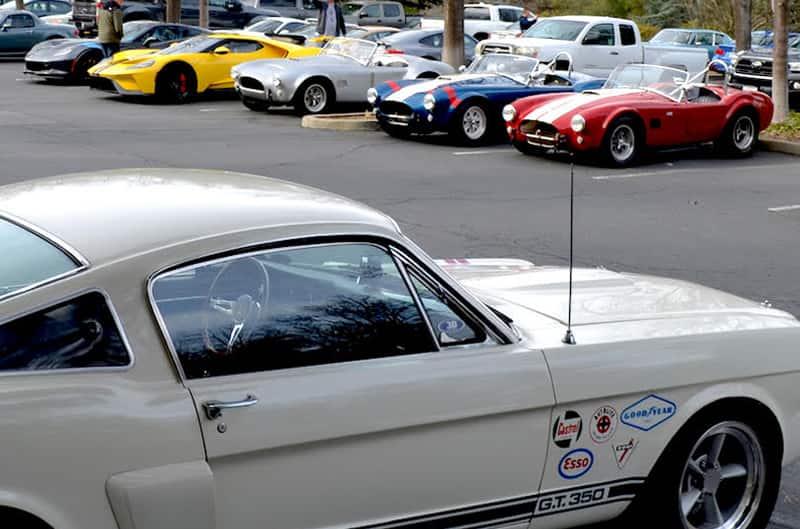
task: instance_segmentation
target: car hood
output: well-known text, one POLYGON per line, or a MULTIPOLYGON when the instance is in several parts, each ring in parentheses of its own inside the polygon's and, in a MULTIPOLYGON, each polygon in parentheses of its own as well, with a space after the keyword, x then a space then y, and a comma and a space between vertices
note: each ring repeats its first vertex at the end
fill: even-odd
POLYGON ((35 59, 43 57, 51 58, 57 53, 64 56, 64 59, 69 59, 72 51, 79 51, 91 47, 95 47, 100 48, 100 43, 90 40, 73 38, 67 39, 55 39, 42 41, 31 48, 26 57, 28 59, 35 59))
POLYGON ((640 104, 647 100, 668 101, 667 97, 638 89, 614 89, 602 89, 587 91, 575 94, 571 94, 548 100, 540 105, 536 106, 524 116, 523 120, 537 121, 552 124, 559 119, 585 110, 590 107, 594 110, 598 110, 604 106, 608 106, 610 111, 622 104, 629 103, 640 104))
MULTIPOLYGON (((741 55, 741 57, 752 58, 767 59, 771 60, 773 57, 773 48, 754 48, 749 50, 748 50, 741 55)), ((791 59, 800 59, 800 52, 790 50, 787 56, 791 59)))
MULTIPOLYGON (((649 323, 657 320, 665 327, 664 320, 685 322, 673 332, 690 332, 694 329, 706 329, 711 324, 714 330, 795 326, 800 325, 792 315, 750 300, 711 288, 680 280, 606 270, 580 268, 573 271, 572 323, 575 328, 636 322, 640 328, 655 328, 649 323)), ((546 318, 563 330, 568 317, 569 269, 564 267, 542 267, 520 261, 480 260, 451 260, 442 264, 443 268, 475 295, 490 305, 508 313, 521 328, 542 328, 546 326, 542 318, 546 318)))
POLYGON ((316 72, 323 68, 360 67, 362 66, 354 60, 343 56, 335 55, 315 55, 292 58, 280 59, 265 59, 246 62, 236 67, 236 70, 247 75, 253 75, 259 72, 280 73, 295 70, 312 71, 316 72))

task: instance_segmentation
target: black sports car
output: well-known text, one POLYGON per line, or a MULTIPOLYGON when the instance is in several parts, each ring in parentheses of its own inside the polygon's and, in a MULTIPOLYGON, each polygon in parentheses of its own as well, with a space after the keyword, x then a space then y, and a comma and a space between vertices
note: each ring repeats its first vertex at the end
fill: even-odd
MULTIPOLYGON (((25 73, 49 79, 56 78, 66 78, 79 81, 85 79, 89 68, 104 58, 103 48, 97 40, 77 39, 59 39, 61 40, 46 41, 34 46, 25 57, 25 73)), ((200 34, 210 32, 205 29, 189 25, 148 21, 134 21, 123 24, 124 36, 120 44, 121 49, 152 48, 165 48, 175 42, 200 34)))

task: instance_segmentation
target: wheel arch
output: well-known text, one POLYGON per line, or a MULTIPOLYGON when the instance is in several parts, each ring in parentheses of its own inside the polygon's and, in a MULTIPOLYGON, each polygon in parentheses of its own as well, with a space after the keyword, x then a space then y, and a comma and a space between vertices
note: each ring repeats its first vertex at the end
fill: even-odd
POLYGON ((454 102, 458 104, 452 106, 453 102, 451 102, 451 106, 449 110, 449 114, 448 121, 452 120, 452 119, 459 110, 466 108, 467 104, 479 103, 487 109, 487 118, 491 120, 494 116, 492 114, 494 107, 489 99, 485 95, 472 92, 464 94, 462 97, 458 97, 454 102))
POLYGON ((334 103, 338 101, 335 84, 331 78, 325 74, 315 73, 308 73, 294 80, 292 94, 292 100, 298 97, 300 89, 308 82, 317 80, 318 81, 327 84, 332 91, 333 99, 334 103))
POLYGON ((644 141, 644 145, 646 145, 647 132, 644 119, 642 117, 637 111, 631 108, 622 108, 608 115, 602 124, 603 137, 604 137, 612 123, 616 120, 622 118, 632 118, 638 126, 637 132, 641 134, 644 141))
POLYGON ((741 113, 746 113, 751 115, 755 120, 756 129, 761 130, 761 123, 762 119, 760 114, 751 101, 741 101, 731 106, 726 114, 724 122, 722 125, 722 131, 729 125, 731 120, 737 115, 741 113))
MULTIPOLYGON (((0 520, 12 527, 16 527, 28 529, 55 529, 54 521, 60 517, 51 513, 46 514, 32 505, 16 501, 22 498, 17 496, 13 497, 1 497, 5 495, 0 495, 0 520)), ((66 527, 66 525, 61 525, 58 527, 66 527)))
POLYGON ((174 60, 164 64, 155 76, 154 93, 157 89, 160 76, 165 72, 171 69, 178 68, 182 68, 186 69, 194 76, 196 93, 202 93, 208 87, 205 84, 201 86, 199 77, 193 66, 186 61, 178 59, 179 60, 174 60))

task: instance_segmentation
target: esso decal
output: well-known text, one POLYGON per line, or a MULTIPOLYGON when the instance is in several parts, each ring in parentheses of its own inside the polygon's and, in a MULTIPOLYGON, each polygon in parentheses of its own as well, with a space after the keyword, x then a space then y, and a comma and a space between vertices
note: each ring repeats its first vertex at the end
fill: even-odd
POLYGON ((608 406, 602 406, 593 413, 590 423, 590 436, 593 442, 600 444, 606 442, 612 438, 616 431, 618 423, 618 418, 616 410, 612 407, 608 406))
POLYGON ((559 415, 554 423, 553 430, 553 440, 555 445, 562 448, 569 448, 571 445, 579 440, 582 430, 582 420, 579 414, 571 410, 567 410, 563 415, 559 415))
POLYGON ((559 463, 558 470, 559 474, 562 478, 571 480, 576 479, 586 474, 592 468, 594 457, 592 452, 586 449, 576 449, 569 452, 563 456, 559 463))

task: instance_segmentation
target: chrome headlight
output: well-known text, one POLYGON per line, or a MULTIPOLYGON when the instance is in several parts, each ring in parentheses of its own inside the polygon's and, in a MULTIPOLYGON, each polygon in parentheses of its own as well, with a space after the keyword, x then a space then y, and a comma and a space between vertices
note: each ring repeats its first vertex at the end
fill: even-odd
POLYGON ((533 47, 515 47, 514 50, 516 54, 534 57, 538 57, 538 49, 533 47))
POLYGON ((510 104, 504 106, 502 110, 502 115, 503 119, 507 122, 511 122, 516 116, 516 110, 514 106, 510 104))
POLYGON ((154 65, 156 61, 152 60, 148 60, 150 61, 146 61, 128 66, 127 69, 142 69, 150 67, 154 65))
POLYGON ((281 86, 282 82, 280 78, 278 77, 273 77, 272 82, 273 86, 277 88, 277 87, 281 86))
POLYGON ((434 109, 435 105, 435 97, 431 94, 429 93, 424 96, 423 101, 423 105, 426 110, 431 111, 434 109))
POLYGON ((377 90, 373 87, 368 89, 367 94, 367 100, 370 105, 374 105, 376 102, 378 98, 378 94, 377 90))
POLYGON ((585 128, 586 123, 584 117, 579 114, 575 114, 571 120, 571 126, 572 130, 578 133, 582 132, 585 128))
POLYGON ((730 64, 733 66, 735 66, 738 61, 738 57, 734 55, 730 58, 730 64))
POLYGON ((788 65, 789 70, 793 72, 800 72, 800 62, 789 62, 788 65))

